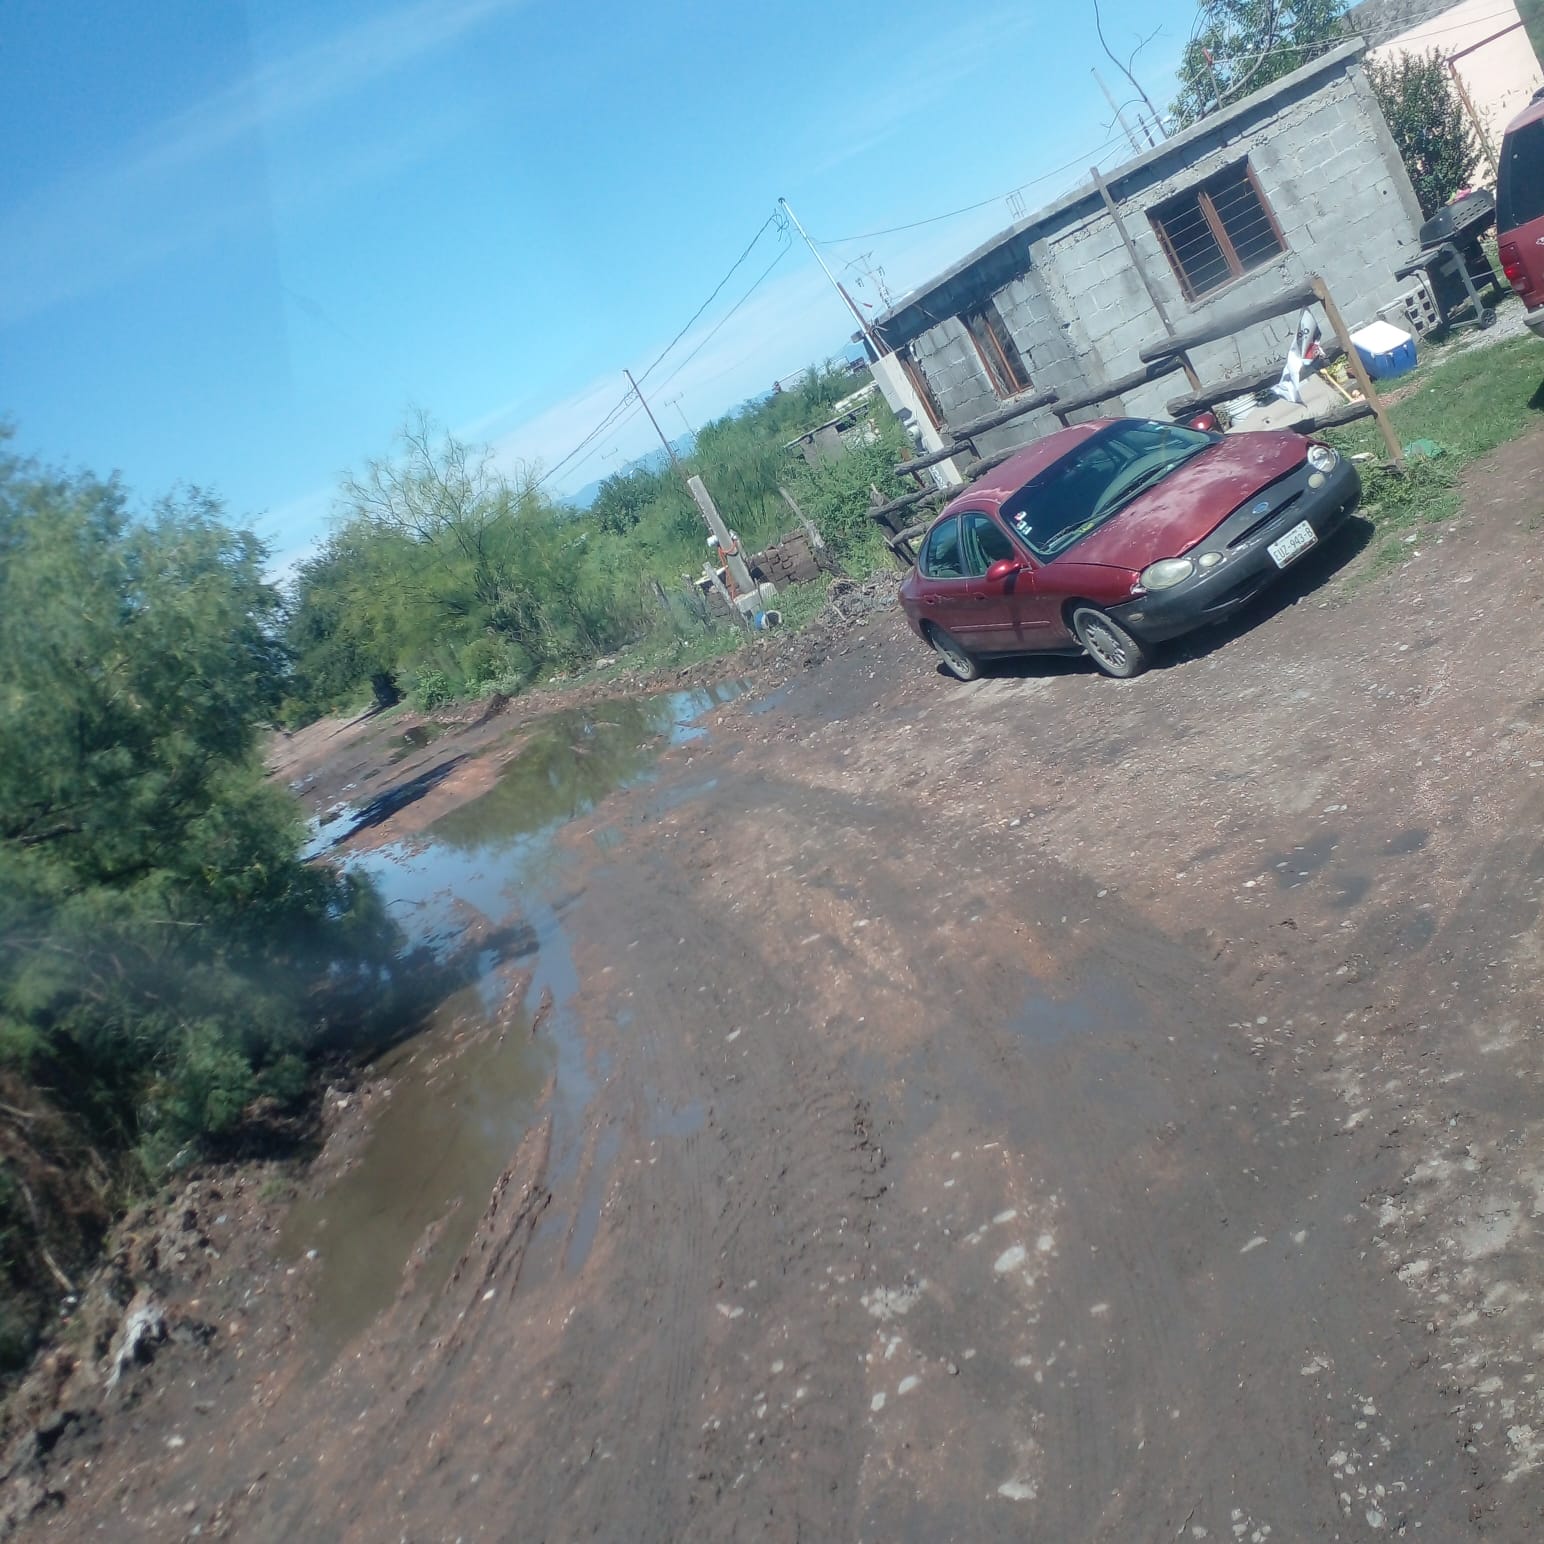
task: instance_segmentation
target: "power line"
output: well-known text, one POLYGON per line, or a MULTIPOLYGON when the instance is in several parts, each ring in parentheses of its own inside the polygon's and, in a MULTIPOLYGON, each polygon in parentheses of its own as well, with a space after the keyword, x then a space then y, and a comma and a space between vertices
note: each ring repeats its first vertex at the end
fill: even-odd
POLYGON ((783 226, 783 217, 780 210, 774 209, 747 246, 707 298, 683 327, 654 360, 637 378, 638 382, 646 381, 655 368, 686 334, 710 306, 739 268, 743 264, 769 227, 774 225, 783 226))
POLYGON ((958 217, 993 204, 1080 166, 1084 167, 1112 144, 1117 143, 1123 136, 1116 134, 1105 140, 1102 144, 1062 165, 1004 192, 996 194, 958 209, 888 228, 837 238, 818 238, 822 245, 830 246, 868 240, 883 236, 900 233, 958 217))
MULTIPOLYGON (((570 474, 576 473, 601 452, 601 441, 597 440, 580 454, 578 447, 566 460, 571 461, 570 474)), ((632 403, 631 410, 610 426, 612 431, 618 434, 642 415, 643 409, 638 400, 629 392, 628 397, 632 403)), ((540 481, 546 482, 546 474, 540 481)))
MULTIPOLYGON (((780 210, 774 209, 709 295, 688 321, 655 358, 636 378, 638 382, 646 381, 652 373, 686 335, 707 310, 750 255, 770 227, 776 226, 786 234, 786 223, 780 210)), ((636 397, 636 390, 629 390, 601 421, 579 441, 577 445, 543 474, 537 481, 536 486, 541 487, 589 447, 612 426, 622 427, 616 420, 636 397)), ((763 274, 763 278, 787 250, 787 241, 763 274)), ((760 283, 759 278, 734 309, 738 309, 760 283)), ((718 325, 728 320, 727 315, 718 325)))
MULTIPOLYGON (((639 417, 644 410, 641 397, 630 389, 611 412, 566 456, 538 480, 537 486, 541 486, 566 465, 575 472, 600 451, 597 442, 610 430, 619 431, 639 417), (631 411, 618 418, 631 404, 631 411)), ((791 239, 785 238, 776 255, 732 306, 657 385, 662 390, 669 385, 749 300, 791 249, 791 239)))
POLYGON ((771 261, 735 304, 676 366, 660 384, 661 388, 668 386, 751 297, 791 248, 792 243, 790 239, 785 241, 771 261))
POLYGON ((540 488, 610 428, 635 395, 630 390, 591 431, 583 437, 577 445, 536 480, 534 487, 540 488))

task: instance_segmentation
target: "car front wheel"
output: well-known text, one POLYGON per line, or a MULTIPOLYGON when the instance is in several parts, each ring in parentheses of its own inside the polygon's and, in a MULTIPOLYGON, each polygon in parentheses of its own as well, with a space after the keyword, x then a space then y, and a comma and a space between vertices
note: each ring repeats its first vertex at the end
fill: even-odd
POLYGON ((965 682, 976 681, 981 673, 979 664, 949 632, 932 625, 928 630, 929 641, 947 670, 958 679, 965 682))
POLYGON ((1152 651, 1106 613, 1093 606, 1084 605, 1076 608, 1072 618, 1073 630, 1079 641, 1101 671, 1114 678, 1129 679, 1140 674, 1152 664, 1152 651))

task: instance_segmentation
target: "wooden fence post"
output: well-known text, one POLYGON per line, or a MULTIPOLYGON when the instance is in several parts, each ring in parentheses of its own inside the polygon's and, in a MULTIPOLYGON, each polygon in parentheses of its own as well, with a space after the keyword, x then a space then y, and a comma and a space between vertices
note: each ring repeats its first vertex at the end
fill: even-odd
POLYGON ((1346 357, 1352 373, 1379 426, 1392 463, 1401 473, 1405 468, 1403 451, 1379 394, 1351 338, 1349 330, 1322 277, 1316 274, 1309 277, 1309 284, 1320 303, 1346 357))

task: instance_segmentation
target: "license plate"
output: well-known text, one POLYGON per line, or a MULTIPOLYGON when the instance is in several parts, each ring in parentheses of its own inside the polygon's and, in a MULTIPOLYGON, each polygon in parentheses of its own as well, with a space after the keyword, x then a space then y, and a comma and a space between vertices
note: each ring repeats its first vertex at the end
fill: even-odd
POLYGON ((1284 568, 1296 558, 1316 543, 1317 537, 1312 525, 1305 519, 1269 545, 1267 549, 1278 568, 1284 568))

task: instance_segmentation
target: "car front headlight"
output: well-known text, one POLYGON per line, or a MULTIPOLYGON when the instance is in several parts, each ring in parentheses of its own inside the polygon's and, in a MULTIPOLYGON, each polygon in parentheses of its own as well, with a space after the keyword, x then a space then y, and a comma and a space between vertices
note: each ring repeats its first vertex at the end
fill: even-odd
POLYGON ((1330 446, 1318 443, 1310 443, 1307 454, 1307 461, 1312 469, 1321 473, 1329 473, 1338 463, 1340 455, 1330 446))
POLYGON ((1145 568, 1140 575, 1140 582, 1148 591, 1158 591, 1174 587, 1192 576, 1195 571, 1195 563, 1188 557, 1159 560, 1145 568))

